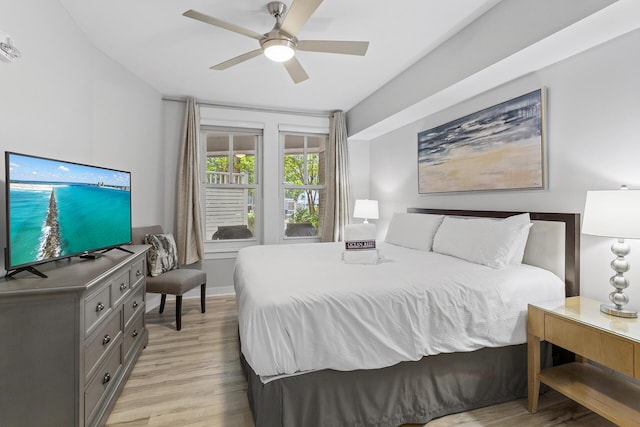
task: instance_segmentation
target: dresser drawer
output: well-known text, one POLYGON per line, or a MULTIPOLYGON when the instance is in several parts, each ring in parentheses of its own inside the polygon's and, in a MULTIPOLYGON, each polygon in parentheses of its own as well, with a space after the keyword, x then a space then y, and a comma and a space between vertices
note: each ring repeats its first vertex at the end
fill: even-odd
POLYGON ((130 355, 130 351, 134 348, 138 340, 142 338, 144 329, 144 310, 139 310, 131 321, 129 325, 126 329, 123 342, 124 348, 125 360, 128 360, 130 355))
POLYGON ((87 336, 95 329, 100 321, 108 316, 112 312, 111 285, 111 281, 100 285, 99 289, 95 292, 87 297, 84 302, 84 316, 85 332, 87 336))
POLYGON ((85 374, 87 378, 92 375, 96 367, 102 359, 103 355, 109 351, 112 347, 117 346, 121 336, 122 325, 122 310, 117 310, 104 325, 101 326, 91 338, 85 346, 84 358, 85 374))
POLYGON ((144 310, 144 306, 145 290, 144 286, 140 286, 134 289, 133 294, 130 295, 125 302, 124 307, 124 324, 125 328, 127 328, 132 318, 137 311, 144 310))
POLYGON ((146 275, 146 258, 142 256, 142 258, 135 262, 131 265, 130 274, 130 284, 134 285, 141 279, 146 275))
POLYGON ((633 344, 615 336, 573 321, 556 317, 550 314, 545 314, 545 339, 550 342, 584 357, 609 367, 629 376, 634 376, 633 344))
POLYGON ((130 270, 124 270, 119 275, 115 276, 111 285, 112 289, 111 293, 112 295, 112 306, 116 307, 122 302, 123 298, 127 296, 130 289, 130 270))
POLYGON ((100 365, 96 371, 95 375, 87 385, 84 392, 85 416, 86 421, 93 418, 95 410, 99 408, 98 404, 109 389, 118 382, 118 377, 121 373, 122 367, 122 345, 120 341, 120 344, 112 348, 109 352, 106 359, 100 365))

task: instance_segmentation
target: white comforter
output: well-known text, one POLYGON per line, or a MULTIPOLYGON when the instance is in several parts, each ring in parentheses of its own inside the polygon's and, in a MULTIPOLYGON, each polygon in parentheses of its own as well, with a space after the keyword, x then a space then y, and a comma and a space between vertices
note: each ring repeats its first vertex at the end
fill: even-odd
POLYGON ((239 323, 242 352, 256 373, 266 382, 278 376, 322 369, 349 370, 382 368, 404 361, 416 361, 422 356, 525 343, 527 303, 562 298, 565 284, 556 276, 545 270, 523 264, 499 270, 431 252, 410 249, 378 242, 384 261, 376 265, 345 264, 340 260, 344 243, 255 246, 243 249, 238 254, 234 276, 235 289, 239 308, 239 323))

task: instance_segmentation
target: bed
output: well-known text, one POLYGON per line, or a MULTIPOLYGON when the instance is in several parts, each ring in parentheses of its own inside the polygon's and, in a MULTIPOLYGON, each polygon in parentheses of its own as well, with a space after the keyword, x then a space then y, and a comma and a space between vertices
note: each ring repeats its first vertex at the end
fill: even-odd
MULTIPOLYGON (((233 275, 239 312, 240 358, 248 383, 248 397, 256 426, 396 426, 406 423, 421 423, 448 414, 472 409, 526 396, 527 384, 526 353, 526 303, 579 294, 579 214, 528 213, 531 223, 523 244, 522 264, 492 268, 442 253, 377 242, 383 260, 375 265, 346 265, 340 258, 344 243, 262 246, 240 250, 233 275)), ((447 228, 463 217, 515 218, 518 212, 444 210, 412 208, 407 213, 445 218, 447 228)), ((447 241, 435 237, 439 252, 447 241)), ((551 363, 551 353, 547 350, 547 363, 551 363)))

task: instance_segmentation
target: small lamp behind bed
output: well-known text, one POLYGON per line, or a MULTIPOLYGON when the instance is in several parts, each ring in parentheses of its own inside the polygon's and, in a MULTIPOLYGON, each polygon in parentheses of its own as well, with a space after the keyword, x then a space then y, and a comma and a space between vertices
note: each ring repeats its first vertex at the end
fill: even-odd
POLYGON ((364 218, 364 223, 368 223, 368 219, 379 219, 378 204, 378 200, 358 199, 355 202, 353 218, 364 218))
POLYGON ((629 301, 628 296, 623 292, 629 285, 629 281, 623 274, 629 270, 630 266, 625 258, 630 252, 630 246, 625 242, 624 238, 640 239, 640 190, 629 190, 623 185, 620 190, 604 191, 587 191, 582 230, 584 234, 617 238, 617 242, 612 243, 611 250, 616 257, 610 264, 616 274, 610 278, 610 283, 616 290, 610 293, 609 298, 613 304, 601 304, 601 312, 620 317, 634 318, 638 317, 637 311, 630 310, 623 308, 629 301))

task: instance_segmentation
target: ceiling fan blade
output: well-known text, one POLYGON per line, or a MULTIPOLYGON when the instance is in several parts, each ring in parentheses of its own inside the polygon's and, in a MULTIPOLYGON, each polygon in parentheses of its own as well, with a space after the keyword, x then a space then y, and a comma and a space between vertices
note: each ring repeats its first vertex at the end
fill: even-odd
POLYGON ((183 17, 184 16, 204 22, 215 26, 235 32, 258 40, 262 39, 264 35, 230 23, 221 20, 199 12, 191 9, 183 13, 183 17))
POLYGON ((298 32, 314 12, 323 0, 294 0, 287 13, 281 26, 281 30, 292 36, 296 36, 298 32))
POLYGON ((283 63, 287 71, 292 79, 296 84, 301 82, 307 80, 309 77, 295 56, 287 61, 283 63))
POLYGON ((302 51, 323 52, 329 53, 344 54, 364 56, 369 46, 369 42, 361 41, 346 41, 312 40, 305 40, 297 42, 297 49, 302 51))
POLYGON ((250 51, 238 56, 218 64, 209 68, 215 70, 224 70, 238 64, 253 58, 262 54, 262 49, 255 49, 257 50, 250 51))

